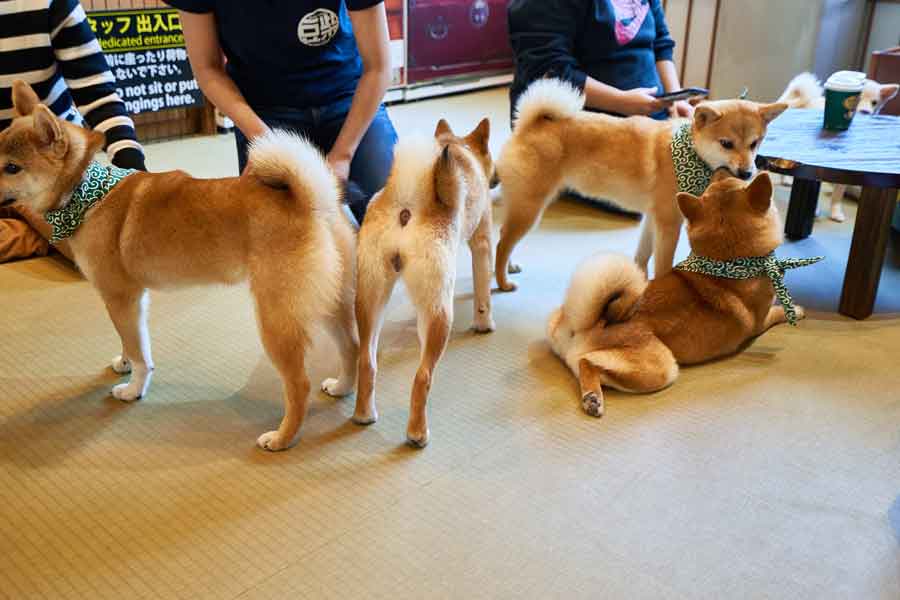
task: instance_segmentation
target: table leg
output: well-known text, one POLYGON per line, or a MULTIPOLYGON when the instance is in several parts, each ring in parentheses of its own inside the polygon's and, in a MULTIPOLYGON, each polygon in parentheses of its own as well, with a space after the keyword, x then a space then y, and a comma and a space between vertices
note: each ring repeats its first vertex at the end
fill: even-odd
POLYGON ((839 308, 840 313, 858 319, 865 319, 872 313, 879 283, 887 244, 889 238, 891 221, 896 205, 897 189, 865 187, 860 198, 839 308))
POLYGON ((794 240, 806 239, 811 233, 816 212, 820 187, 820 181, 803 179, 794 177, 792 186, 785 227, 785 233, 788 238, 794 240))

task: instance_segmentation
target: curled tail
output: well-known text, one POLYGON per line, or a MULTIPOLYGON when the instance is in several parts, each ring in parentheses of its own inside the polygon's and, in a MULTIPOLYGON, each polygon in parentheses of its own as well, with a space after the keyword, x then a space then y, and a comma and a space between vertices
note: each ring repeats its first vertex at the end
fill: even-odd
POLYGON ((786 103, 792 108, 808 108, 815 101, 823 97, 823 90, 819 81, 813 73, 805 72, 796 76, 791 80, 778 101, 786 103))
POLYGON ((550 119, 555 120, 572 118, 585 108, 585 96, 569 83, 558 79, 540 79, 531 84, 521 95, 516 105, 516 115, 515 128, 526 128, 541 119, 550 119))
POLYGON ((313 210, 321 212, 335 212, 339 209, 341 193, 337 180, 321 152, 316 147, 303 137, 291 132, 280 130, 274 130, 254 140, 249 148, 248 174, 257 177, 266 185, 276 188, 288 188, 298 202, 305 203, 313 210))
POLYGON ((647 282, 644 275, 631 258, 613 254, 596 254, 583 261, 576 270, 566 294, 562 311, 572 331, 576 332, 591 328, 600 320, 612 323, 627 320, 633 313, 638 301, 646 288, 647 282))

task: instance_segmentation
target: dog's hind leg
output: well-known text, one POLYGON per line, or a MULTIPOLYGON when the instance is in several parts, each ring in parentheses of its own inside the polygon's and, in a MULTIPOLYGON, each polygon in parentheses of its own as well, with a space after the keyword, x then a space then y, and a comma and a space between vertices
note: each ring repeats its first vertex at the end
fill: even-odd
POLYGON ((516 285, 508 279, 509 261, 513 248, 537 223, 546 207, 555 197, 558 187, 556 183, 542 185, 534 181, 519 181, 504 186, 504 197, 508 200, 506 204, 506 212, 497 248, 495 270, 498 286, 503 291, 512 291, 516 289, 516 285))
POLYGON ((655 226, 652 214, 648 212, 643 218, 642 227, 638 248, 635 255, 635 262, 647 275, 649 261, 654 249, 654 232, 655 226))
POLYGON ((582 407, 590 416, 601 417, 604 411, 603 385, 630 392, 645 393, 657 391, 666 387, 675 381, 679 371, 677 363, 671 352, 657 337, 649 336, 643 343, 592 351, 583 355, 578 364, 578 373, 581 390, 582 407))
POLYGON ((407 440, 410 445, 423 449, 429 441, 429 431, 427 417, 427 400, 433 382, 434 370, 446 347, 453 318, 453 301, 434 307, 427 312, 419 309, 418 328, 421 350, 420 364, 415 376, 410 403, 410 412, 407 430, 407 440))
POLYGON ((831 198, 830 219, 837 222, 842 222, 846 221, 846 216, 843 205, 843 200, 847 190, 847 186, 843 184, 834 184, 831 198))
POLYGON ((402 258, 399 253, 389 257, 379 255, 377 248, 366 247, 361 243, 359 253, 360 257, 357 284, 356 307, 356 318, 359 329, 358 386, 355 411, 352 419, 356 424, 365 425, 375 423, 378 417, 374 397, 374 388, 377 371, 377 353, 380 333, 383 325, 384 313, 399 273, 402 268, 402 258))
POLYGON ((325 324, 326 329, 336 343, 341 361, 341 369, 338 377, 326 379, 321 386, 323 391, 332 396, 339 397, 346 396, 353 392, 357 381, 357 365, 359 350, 359 341, 356 324, 353 294, 342 292, 342 301, 337 314, 328 318, 325 324))
POLYGON ((139 399, 145 395, 149 387, 153 369, 149 332, 147 326, 147 314, 149 306, 149 297, 146 290, 136 289, 123 292, 101 292, 109 314, 121 339, 123 351, 122 355, 113 359, 112 368, 118 373, 132 373, 128 383, 116 385, 112 390, 112 394, 115 398, 129 402, 139 399))
POLYGON ((493 262, 491 238, 492 228, 492 216, 488 208, 469 242, 470 249, 472 254, 472 264, 475 296, 474 301, 474 322, 473 329, 478 332, 484 333, 493 331, 496 327, 492 317, 491 304, 491 277, 493 270, 493 262))
POLYGON ((303 325, 303 320, 296 307, 297 297, 296 290, 289 286, 285 287, 283 282, 274 274, 267 278, 256 278, 251 281, 251 289, 255 298, 260 332, 264 348, 281 376, 284 401, 284 415, 278 429, 264 433, 256 440, 259 447, 272 451, 284 450, 289 446, 304 421, 307 412, 310 384, 305 368, 305 352, 309 344, 309 336, 303 325))

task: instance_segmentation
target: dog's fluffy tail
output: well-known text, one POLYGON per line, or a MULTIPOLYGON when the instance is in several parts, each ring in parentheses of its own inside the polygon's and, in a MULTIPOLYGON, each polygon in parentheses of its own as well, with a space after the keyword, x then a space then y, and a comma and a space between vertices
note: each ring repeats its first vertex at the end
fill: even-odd
POLYGON ((794 77, 790 82, 778 101, 786 103, 792 108, 803 108, 808 107, 816 100, 823 96, 823 89, 819 81, 813 73, 805 72, 794 77))
POLYGON ((622 322, 631 317, 647 285, 646 277, 631 258, 614 254, 596 254, 583 261, 577 268, 567 291, 563 306, 563 313, 573 331, 582 331, 592 327, 602 320, 608 323, 622 322))
POLYGON ((338 211, 341 194, 337 179, 319 149, 303 137, 291 132, 280 130, 274 130, 253 140, 249 148, 248 173, 260 179, 264 184, 276 188, 288 188, 298 201, 307 203, 311 209, 322 212, 338 211))
POLYGON ((570 84, 561 80, 548 78, 535 81, 523 92, 516 105, 516 115, 515 128, 526 128, 541 119, 559 120, 572 118, 585 108, 585 96, 578 90, 570 84))

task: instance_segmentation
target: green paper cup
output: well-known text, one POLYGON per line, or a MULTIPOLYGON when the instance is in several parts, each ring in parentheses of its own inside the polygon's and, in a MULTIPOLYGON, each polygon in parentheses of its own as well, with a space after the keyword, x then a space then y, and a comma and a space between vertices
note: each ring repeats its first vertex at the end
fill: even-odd
POLYGON ((831 76, 825 83, 825 95, 824 128, 830 130, 845 130, 849 128, 856 111, 865 80, 865 73, 849 71, 839 71, 831 76))

